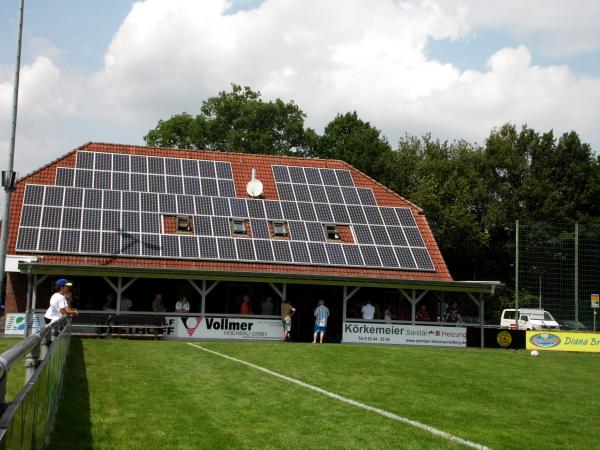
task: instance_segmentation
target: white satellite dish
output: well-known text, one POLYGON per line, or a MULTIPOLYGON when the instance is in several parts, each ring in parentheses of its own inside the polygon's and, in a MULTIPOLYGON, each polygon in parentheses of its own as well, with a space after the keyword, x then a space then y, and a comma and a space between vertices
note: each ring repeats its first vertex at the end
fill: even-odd
POLYGON ((262 196, 263 190, 263 183, 256 178, 256 170, 252 168, 252 179, 248 182, 247 187, 247 191, 248 195, 254 198, 262 196))

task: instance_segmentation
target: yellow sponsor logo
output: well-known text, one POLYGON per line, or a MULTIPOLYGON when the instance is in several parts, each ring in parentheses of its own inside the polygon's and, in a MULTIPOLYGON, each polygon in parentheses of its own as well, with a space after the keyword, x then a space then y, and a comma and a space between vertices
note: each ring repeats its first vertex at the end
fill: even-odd
POLYGON ((504 348, 508 347, 511 345, 512 341, 512 337, 510 333, 506 331, 500 331, 497 335, 497 341, 500 346, 504 348))
POLYGON ((545 350, 588 352, 600 352, 600 333, 583 333, 560 331, 553 332, 547 331, 526 331, 526 349, 545 350))

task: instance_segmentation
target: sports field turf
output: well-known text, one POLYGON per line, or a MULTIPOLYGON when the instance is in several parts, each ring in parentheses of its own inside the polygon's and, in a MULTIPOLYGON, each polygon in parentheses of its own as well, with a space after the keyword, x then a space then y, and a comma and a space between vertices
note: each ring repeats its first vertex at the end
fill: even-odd
MULTIPOLYGON (((8 377, 6 397, 5 401, 11 401, 22 388, 23 388, 25 372, 24 365, 25 361, 22 360, 14 364, 9 373, 8 377)), ((0 354, 7 350, 11 347, 22 341, 22 339, 17 337, 11 337, 7 338, 0 338, 0 354)))
MULTIPOLYGON (((457 448, 461 446, 407 425, 335 400, 254 369, 195 348, 182 341, 73 340, 51 448, 147 449, 246 448, 457 448)), ((597 378, 600 367, 600 354, 545 353, 534 359, 525 351, 463 349, 455 350, 433 348, 267 343, 193 342, 199 345, 261 366, 341 395, 423 423, 491 448, 596 448, 600 445, 595 428, 600 390, 597 378)))

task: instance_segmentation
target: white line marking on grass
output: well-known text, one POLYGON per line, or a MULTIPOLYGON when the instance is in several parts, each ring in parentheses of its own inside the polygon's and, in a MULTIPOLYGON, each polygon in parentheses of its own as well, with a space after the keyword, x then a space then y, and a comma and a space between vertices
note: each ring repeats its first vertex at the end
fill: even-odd
POLYGON ((382 409, 365 404, 306 383, 301 381, 270 370, 252 363, 208 349, 196 344, 188 343, 189 345, 204 351, 258 370, 270 375, 298 385, 304 388, 312 390, 326 396, 345 403, 383 416, 403 423, 428 432, 443 439, 464 445, 471 448, 482 450, 489 450, 489 448, 477 443, 464 439, 430 426, 387 411, 382 409))

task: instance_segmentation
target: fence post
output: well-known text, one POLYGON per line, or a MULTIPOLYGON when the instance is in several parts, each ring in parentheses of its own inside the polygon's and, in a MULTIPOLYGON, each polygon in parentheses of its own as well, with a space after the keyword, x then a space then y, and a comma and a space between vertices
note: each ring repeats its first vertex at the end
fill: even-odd
POLYGON ((575 222, 574 235, 574 304, 574 316, 575 324, 579 323, 578 322, 578 293, 579 285, 578 287, 579 263, 579 224, 575 222))
POLYGON ((516 220, 515 235, 515 327, 518 331, 519 327, 519 220, 516 220))

